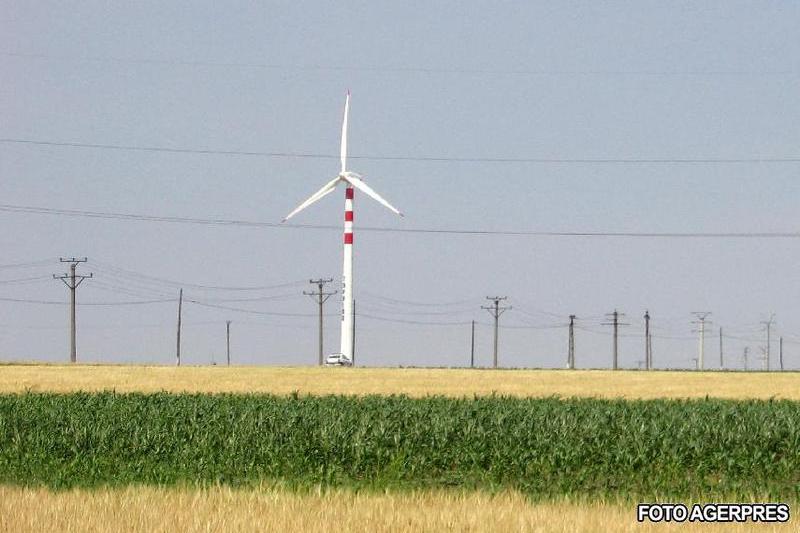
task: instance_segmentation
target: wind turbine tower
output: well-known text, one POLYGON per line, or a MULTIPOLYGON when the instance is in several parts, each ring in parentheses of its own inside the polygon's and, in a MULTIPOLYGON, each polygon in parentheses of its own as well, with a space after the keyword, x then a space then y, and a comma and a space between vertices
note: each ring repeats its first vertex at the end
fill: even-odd
POLYGON ((344 364, 352 364, 354 351, 353 320, 354 301, 353 296, 353 259, 354 195, 356 188, 402 218, 402 213, 379 195, 363 181, 361 175, 347 170, 347 142, 350 95, 349 90, 346 95, 342 128, 340 157, 341 161, 341 169, 340 173, 286 216, 283 222, 288 220, 301 211, 331 193, 341 181, 345 184, 344 235, 343 242, 342 308, 340 355, 344 364))

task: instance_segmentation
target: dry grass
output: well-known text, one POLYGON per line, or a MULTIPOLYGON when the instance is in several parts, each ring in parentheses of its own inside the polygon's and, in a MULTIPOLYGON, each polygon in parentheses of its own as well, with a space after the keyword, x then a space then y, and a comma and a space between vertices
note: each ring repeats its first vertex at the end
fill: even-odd
POLYGON ((297 391, 302 394, 405 394, 416 397, 434 394, 453 396, 487 395, 494 393, 524 397, 559 396, 588 396, 610 398, 692 398, 708 396, 722 398, 780 398, 800 400, 800 373, 680 372, 655 372, 584 370, 503 370, 435 369, 274 367, 195 367, 92 365, 0 365, 0 392, 49 391, 56 392, 114 390, 119 392, 138 391, 267 393, 288 394, 297 391))
POLYGON ((559 532, 592 531, 679 532, 764 531, 791 531, 793 524, 761 526, 747 525, 638 524, 635 520, 635 504, 603 503, 531 503, 518 493, 504 493, 493 496, 481 493, 430 492, 387 494, 370 494, 336 491, 325 494, 299 494, 275 489, 235 490, 224 487, 205 489, 171 489, 147 487, 51 492, 47 490, 0 486, 0 530, 11 532, 43 531, 76 532, 112 532, 301 531, 305 532, 344 531, 383 532, 394 531, 514 531, 559 532))

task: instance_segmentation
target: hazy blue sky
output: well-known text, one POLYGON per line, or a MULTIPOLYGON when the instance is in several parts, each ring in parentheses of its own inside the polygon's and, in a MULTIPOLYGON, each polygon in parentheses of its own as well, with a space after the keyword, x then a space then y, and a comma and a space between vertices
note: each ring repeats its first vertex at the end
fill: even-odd
MULTIPOLYGON (((129 151, 19 144, 8 139, 236 151, 337 154, 344 92, 352 89, 350 148, 353 155, 457 158, 654 159, 800 158, 800 5, 796 2, 456 2, 239 2, 2 2, 0 8, 0 204, 275 222, 339 171, 335 159, 129 151)), ((469 320, 479 319, 477 364, 491 362, 489 315, 480 309, 486 295, 507 295, 514 309, 503 317, 501 364, 512 366, 564 366, 568 314, 582 318, 576 338, 578 367, 610 363, 611 329, 598 324, 614 307, 628 314, 620 364, 634 368, 643 355, 642 316, 646 308, 653 315, 655 363, 659 366, 689 366, 697 351, 690 312, 712 310, 715 326, 706 347, 710 367, 718 363, 717 325, 729 332, 724 346, 731 365, 740 365, 743 346, 751 347, 753 367, 763 334, 759 322, 776 312, 776 335, 785 334, 787 366, 800 368, 800 239, 653 239, 358 233, 359 225, 417 228, 568 231, 699 232, 799 231, 799 162, 695 163, 582 163, 478 162, 359 159, 351 166, 407 216, 402 220, 360 195, 356 200, 357 361, 364 365, 455 365, 469 363, 469 320), (420 325, 398 321, 456 323, 420 325)), ((46 275, 63 272, 58 256, 87 255, 94 277, 79 288, 79 301, 99 303, 176 298, 178 287, 119 272, 118 268, 180 282, 192 300, 255 311, 251 313, 186 304, 183 347, 186 364, 224 359, 225 320, 232 320, 234 362, 263 364, 313 364, 316 360, 316 306, 301 293, 309 277, 341 276, 341 231, 227 227, 48 216, 0 212, 2 265, 40 262, 28 267, 0 268, 0 298, 66 302, 68 289, 46 275), (281 286, 261 291, 204 290, 193 286, 281 286)), ((176 303, 79 307, 79 356, 82 360, 173 362, 176 303)), ((68 357, 66 305, 0 301, 0 358, 60 361, 68 357)), ((297 224, 340 224, 344 192, 330 196, 297 217, 297 224)), ((327 303, 327 349, 338 348, 338 299, 327 303)))

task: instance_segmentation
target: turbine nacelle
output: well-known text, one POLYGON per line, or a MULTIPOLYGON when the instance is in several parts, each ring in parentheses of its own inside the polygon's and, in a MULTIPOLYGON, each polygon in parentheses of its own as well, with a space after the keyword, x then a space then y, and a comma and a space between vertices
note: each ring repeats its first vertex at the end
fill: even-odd
POLYGON ((320 200, 335 190, 336 187, 341 181, 364 193, 391 211, 403 217, 403 213, 389 203, 364 182, 361 175, 350 171, 346 171, 341 173, 335 178, 326 184, 319 190, 302 203, 294 210, 285 217, 282 222, 285 222, 304 209, 320 200))
POLYGON ((346 98, 343 123, 342 128, 341 151, 341 171, 336 178, 325 184, 322 188, 312 195, 284 218, 282 222, 286 221, 307 207, 315 203, 332 192, 340 182, 344 182, 350 186, 361 191, 391 211, 401 216, 404 216, 400 211, 383 198, 364 182, 361 175, 346 170, 347 146, 348 120, 350 95, 348 90, 346 98))

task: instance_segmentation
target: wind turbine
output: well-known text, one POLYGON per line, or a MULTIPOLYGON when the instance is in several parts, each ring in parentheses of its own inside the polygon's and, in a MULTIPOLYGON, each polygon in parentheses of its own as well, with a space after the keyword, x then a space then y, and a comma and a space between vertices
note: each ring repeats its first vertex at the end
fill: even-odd
POLYGON ((347 169, 346 161, 347 157, 347 140, 350 93, 348 89, 346 96, 342 128, 341 147, 341 170, 339 174, 301 204, 284 218, 283 223, 301 211, 334 191, 337 185, 342 182, 346 185, 345 194, 344 233, 342 289, 342 315, 341 326, 340 363, 347 364, 352 364, 354 347, 353 326, 353 233, 354 214, 353 207, 355 189, 359 190, 396 214, 403 216, 401 212, 380 196, 362 180, 362 176, 347 169))

